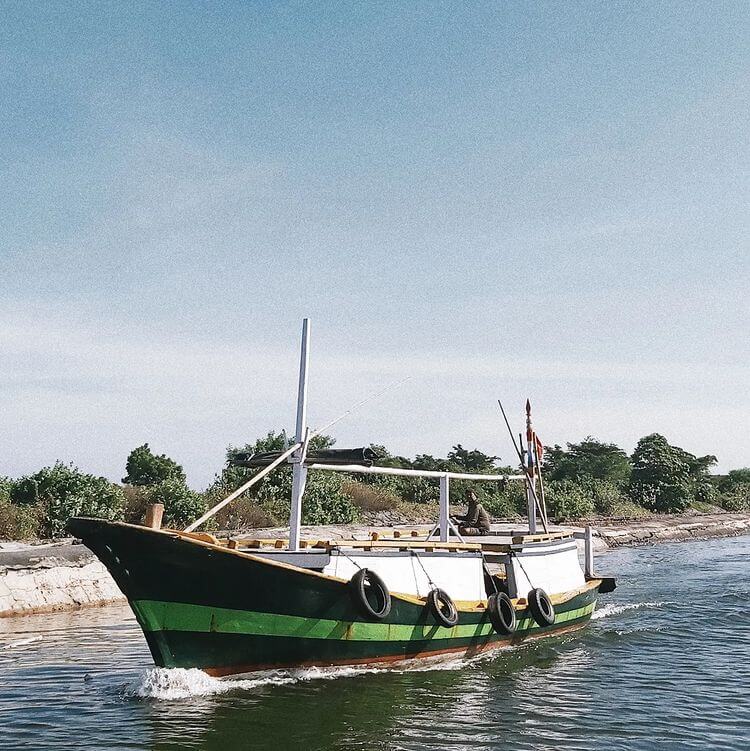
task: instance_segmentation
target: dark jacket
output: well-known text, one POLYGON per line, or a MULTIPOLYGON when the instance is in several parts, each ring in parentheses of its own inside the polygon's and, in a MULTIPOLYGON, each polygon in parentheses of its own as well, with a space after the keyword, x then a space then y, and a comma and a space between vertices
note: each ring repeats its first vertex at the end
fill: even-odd
POLYGON ((490 518, 487 512, 479 502, 469 502, 466 516, 460 518, 462 525, 466 527, 475 527, 485 531, 490 531, 490 518))

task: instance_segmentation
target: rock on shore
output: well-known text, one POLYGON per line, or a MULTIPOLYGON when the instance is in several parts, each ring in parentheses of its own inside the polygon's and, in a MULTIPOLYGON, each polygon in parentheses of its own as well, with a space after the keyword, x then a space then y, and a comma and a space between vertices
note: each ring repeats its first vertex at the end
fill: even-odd
MULTIPOLYGON (((15 543, 0 543, 0 618, 97 606, 123 601, 124 597, 102 564, 82 545, 66 540, 53 543, 26 545, 15 543)), ((615 547, 649 544, 661 542, 750 534, 750 514, 735 514, 721 513, 650 517, 645 519, 618 522, 599 519, 595 524, 595 551, 615 547)), ((305 536, 323 539, 366 537, 372 528, 403 523, 401 519, 371 519, 368 526, 343 525, 305 528, 305 536)), ((245 530, 246 535, 262 537, 285 536, 286 530, 245 530)), ((493 524, 500 534, 520 524, 493 524)), ((412 527, 426 535, 430 527, 417 524, 412 527)))

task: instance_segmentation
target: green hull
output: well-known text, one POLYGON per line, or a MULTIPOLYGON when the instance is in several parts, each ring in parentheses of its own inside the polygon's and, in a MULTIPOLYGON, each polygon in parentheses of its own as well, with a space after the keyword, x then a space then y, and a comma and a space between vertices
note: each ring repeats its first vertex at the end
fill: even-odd
POLYGON ((541 629, 526 610, 518 612, 518 629, 511 639, 496 635, 483 609, 460 610, 459 624, 451 628, 438 625, 423 603, 394 594, 390 614, 385 620, 374 622, 363 617, 353 602, 347 582, 297 568, 141 527, 89 519, 73 519, 68 527, 102 560, 129 601, 148 642, 155 664, 165 667, 199 668, 216 676, 269 668, 387 662, 453 653, 469 656, 490 649, 579 627, 589 620, 596 604, 596 581, 556 603, 555 624, 541 629))

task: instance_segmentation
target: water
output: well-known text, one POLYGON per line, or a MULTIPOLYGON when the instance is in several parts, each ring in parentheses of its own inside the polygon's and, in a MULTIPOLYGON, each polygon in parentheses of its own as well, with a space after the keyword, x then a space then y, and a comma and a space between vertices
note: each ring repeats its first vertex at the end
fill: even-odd
POLYGON ((77 613, 0 621, 0 749, 212 749, 336 749, 357 750, 466 749, 750 749, 750 639, 749 586, 750 537, 611 552, 597 559, 600 569, 618 575, 619 589, 601 600, 603 606, 586 631, 480 658, 469 664, 455 662, 406 671, 344 669, 270 673, 247 679, 217 681, 197 671, 152 669, 145 643, 127 608, 114 607, 77 613))

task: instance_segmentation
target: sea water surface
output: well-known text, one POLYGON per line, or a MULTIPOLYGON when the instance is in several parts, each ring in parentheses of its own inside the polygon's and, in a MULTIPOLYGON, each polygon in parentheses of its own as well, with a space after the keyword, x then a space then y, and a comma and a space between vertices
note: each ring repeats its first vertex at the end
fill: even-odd
POLYGON ((268 673, 243 679, 218 681, 196 671, 154 669, 144 640, 127 607, 111 607, 67 614, 0 620, 0 749, 214 749, 359 749, 363 751, 429 749, 736 749, 750 749, 750 537, 612 551, 597 558, 598 570, 618 576, 618 590, 601 598, 596 617, 584 631, 503 651, 465 663, 456 661, 414 670, 334 669, 268 673))

